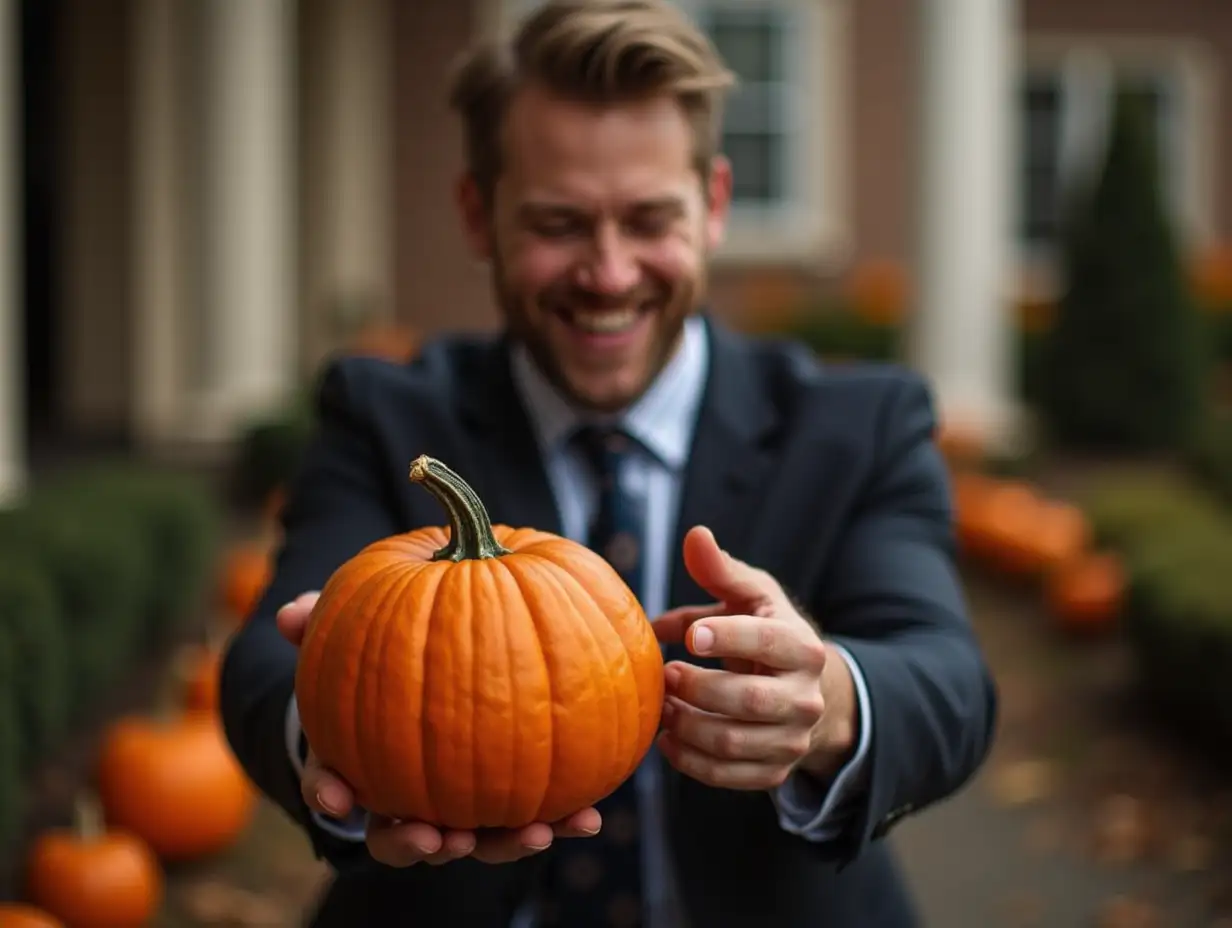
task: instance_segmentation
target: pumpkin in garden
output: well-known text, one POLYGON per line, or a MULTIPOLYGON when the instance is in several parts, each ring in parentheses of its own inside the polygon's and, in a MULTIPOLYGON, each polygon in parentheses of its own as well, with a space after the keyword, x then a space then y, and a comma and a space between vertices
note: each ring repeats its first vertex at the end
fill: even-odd
POLYGON ((557 821, 604 798, 633 772, 655 738, 664 696, 663 662, 655 635, 635 595, 602 557, 574 541, 533 529, 493 525, 477 493, 443 463, 425 456, 413 462, 409 478, 434 494, 449 515, 449 528, 425 528, 374 542, 338 568, 327 583, 315 607, 301 647, 295 688, 303 729, 317 756, 350 783, 361 806, 388 817, 423 821, 447 828, 521 827, 535 821, 557 821))
POLYGON ((420 340, 416 332, 408 326, 393 322, 371 322, 360 328, 351 338, 346 348, 348 354, 378 358, 394 362, 406 362, 414 359, 419 350, 420 340))
POLYGON ((187 861, 206 857, 230 848, 245 832, 256 809, 256 793, 227 744, 218 716, 209 712, 186 712, 175 718, 128 718, 117 721, 106 731, 100 750, 97 772, 98 789, 107 823, 142 837, 164 861, 187 861))
POLYGON ((998 561, 1000 568, 1016 577, 1036 577, 1072 561, 1083 553, 1091 542, 1092 532, 1088 520, 1080 508, 1070 503, 1052 500, 1041 499, 1032 516, 1024 515, 1016 533, 1008 534, 1001 540, 998 561))
POLYGON ((65 928, 64 923, 48 913, 33 906, 11 903, 6 904, 0 903, 0 928, 65 928))
POLYGON ((1119 619, 1124 598, 1127 580, 1120 560, 1110 553, 1091 553, 1061 566, 1049 577, 1045 591, 1049 608, 1059 625, 1067 631, 1083 633, 1100 632, 1114 625, 1119 619))
POLYGON ((1036 490, 1027 483, 1016 481, 1005 481, 997 484, 982 501, 973 530, 974 534, 973 546, 978 557, 989 565, 1012 574, 1020 574, 1022 570, 1021 549, 1029 541, 1038 524, 1042 501, 1036 490))
POLYGON ((157 859, 143 840, 133 834, 104 829, 95 800, 82 797, 77 804, 75 829, 54 829, 37 836, 30 850, 26 868, 26 896, 38 907, 72 928, 139 928, 149 923, 161 905, 163 893, 163 878, 157 859))
POLYGON ((181 683, 183 708, 193 712, 214 712, 218 709, 219 675, 221 668, 222 646, 212 641, 208 641, 204 644, 188 646, 178 657, 176 673, 181 683))
POLYGON ((222 587, 220 593, 223 607, 236 621, 244 622, 256 607, 272 576, 272 567, 268 546, 255 542, 235 546, 227 553, 222 572, 222 587))

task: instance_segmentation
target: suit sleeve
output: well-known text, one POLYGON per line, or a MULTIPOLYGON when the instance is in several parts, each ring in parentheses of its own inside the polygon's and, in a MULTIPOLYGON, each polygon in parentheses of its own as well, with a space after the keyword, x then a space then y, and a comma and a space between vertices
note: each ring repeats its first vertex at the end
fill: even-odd
POLYGON ((399 530, 391 487, 382 482, 379 448, 375 434, 360 412, 363 397, 356 396, 354 362, 344 360, 333 364, 324 372, 317 398, 317 427, 283 511, 284 538, 270 585, 253 614, 228 645, 220 678, 220 699, 223 722, 231 748, 254 783, 307 830, 317 854, 340 868, 367 858, 364 843, 344 840, 322 828, 300 796, 299 778, 287 749, 287 712, 293 696, 297 651, 277 630, 274 617, 279 607, 302 593, 320 590, 334 570, 366 545, 399 530))
POLYGON ((933 440, 935 419, 931 397, 921 379, 906 377, 888 399, 882 414, 872 475, 814 607, 827 636, 846 649, 863 672, 873 726, 867 762, 865 803, 852 822, 843 856, 849 862, 871 840, 882 838, 896 821, 956 792, 978 770, 990 748, 996 720, 997 692, 971 625, 955 564, 948 473, 933 440))

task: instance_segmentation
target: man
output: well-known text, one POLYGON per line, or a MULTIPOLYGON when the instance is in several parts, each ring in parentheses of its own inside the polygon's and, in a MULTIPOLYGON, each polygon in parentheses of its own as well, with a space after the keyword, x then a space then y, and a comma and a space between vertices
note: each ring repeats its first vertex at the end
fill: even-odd
POLYGON ((511 924, 901 928, 917 921, 883 836, 898 819, 958 790, 985 758, 995 719, 995 692, 968 621, 952 562, 946 476, 932 441, 934 417, 928 392, 916 375, 890 368, 826 369, 794 345, 752 343, 722 329, 703 313, 708 255, 722 240, 732 186, 731 166, 716 150, 721 96, 731 79, 706 39, 665 0, 548 0, 508 42, 476 49, 458 73, 452 100, 465 128, 467 165, 457 195, 469 245, 488 265, 507 331, 497 339, 451 338, 435 341, 409 366, 356 358, 331 365, 319 393, 319 432, 284 510, 285 542, 269 592, 229 649, 222 677, 223 710, 230 742, 255 782, 302 825, 338 874, 315 917, 319 926, 418 925, 505 928, 511 924), (444 520, 432 498, 406 481, 408 463, 423 452, 438 457, 473 483, 496 521, 558 531, 607 553, 641 597, 668 655, 662 733, 638 774, 596 809, 513 833, 443 833, 425 823, 380 821, 356 808, 348 786, 316 761, 300 732, 293 694, 296 650, 316 594, 338 565, 377 538, 444 520))

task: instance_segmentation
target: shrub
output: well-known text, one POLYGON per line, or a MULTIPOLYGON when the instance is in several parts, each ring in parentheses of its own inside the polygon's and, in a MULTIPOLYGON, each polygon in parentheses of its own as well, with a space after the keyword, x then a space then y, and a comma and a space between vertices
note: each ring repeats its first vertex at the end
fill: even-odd
POLYGON ((19 833, 23 818, 21 762, 21 726, 16 701, 15 673, 19 663, 15 657, 13 646, 5 633, 0 629, 0 846, 10 844, 19 833))
POLYGON ((1207 416, 1188 448, 1187 460, 1196 475, 1210 487, 1227 504, 1232 505, 1232 411, 1223 411, 1207 416))
POLYGON ((69 656, 70 650, 63 626, 55 591, 43 570, 35 563, 16 558, 0 564, 0 632, 9 644, 15 662, 11 675, 3 683, 10 688, 9 697, 15 702, 20 728, 20 743, 15 746, 22 765, 30 765, 62 735, 69 721, 71 696, 69 656))
POLYGON ((1065 242, 1067 283, 1045 351, 1048 374, 1041 386, 1041 399, 1053 436, 1065 446, 1136 451, 1180 448, 1188 436, 1199 407, 1205 373, 1200 346, 1199 320, 1164 205, 1153 136, 1143 115, 1140 98, 1124 91, 1117 96, 1106 162, 1095 186, 1074 202, 1065 242))
POLYGON ((1140 680, 1156 703, 1198 723, 1192 727, 1217 743, 1232 736, 1232 599, 1228 595, 1228 573, 1232 558, 1232 519, 1209 497, 1180 478, 1127 478, 1104 486, 1088 500, 1086 507, 1098 534, 1120 550, 1129 574, 1129 588, 1122 624, 1140 668, 1140 680))
POLYGON ((213 493, 199 478, 123 463, 105 463, 73 472, 51 483, 41 495, 47 512, 64 506, 89 512, 102 526, 129 525, 129 540, 140 550, 146 573, 144 600, 138 611, 148 642, 166 640, 193 612, 211 581, 222 534, 222 515, 213 493))

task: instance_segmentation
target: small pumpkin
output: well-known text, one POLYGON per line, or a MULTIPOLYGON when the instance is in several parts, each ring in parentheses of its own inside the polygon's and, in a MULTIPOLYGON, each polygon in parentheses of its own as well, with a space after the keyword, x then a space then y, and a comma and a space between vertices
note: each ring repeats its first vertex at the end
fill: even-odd
POLYGON ((218 630, 211 627, 207 631, 204 643, 187 645, 178 655, 174 672, 180 686, 182 707, 189 711, 216 712, 218 707, 219 677, 224 646, 222 635, 218 630))
POLYGON ((1126 591, 1127 580, 1124 568, 1119 558, 1110 553, 1091 553, 1060 566, 1048 579, 1045 592, 1050 611, 1060 626, 1067 631, 1082 633, 1101 632, 1115 625, 1120 617, 1126 591))
POLYGON ((222 582, 220 597, 225 611, 237 622, 245 622, 259 602, 272 577, 272 567, 269 546, 255 541, 236 545, 227 552, 222 571, 222 582))
POLYGON ((230 749, 216 713, 188 711, 176 717, 128 717, 114 722, 104 734, 97 767, 98 790, 108 823, 142 837, 163 861, 188 861, 203 858, 230 848, 245 832, 255 812, 256 793, 230 749))
POLYGON ((995 569, 1016 573, 1020 570, 1020 551, 1036 529, 1043 501, 1035 489, 1027 483, 1018 481, 1006 481, 998 484, 983 502, 978 518, 975 546, 980 559, 995 569))
POLYGON ((530 528, 494 527, 480 498, 456 473, 426 455, 413 462, 409 478, 431 492, 449 513, 449 528, 425 528, 375 542, 341 565, 325 585, 302 642, 295 688, 303 729, 316 754, 353 786, 359 804, 378 814, 451 828, 520 827, 535 821, 557 821, 604 798, 634 771, 655 737, 664 698, 663 661, 655 635, 635 595, 602 557, 574 541, 530 528))
POLYGON ((160 908, 163 895, 163 877, 158 861, 146 843, 131 833, 107 829, 103 826, 96 800, 83 796, 77 802, 75 827, 71 829, 54 829, 39 835, 31 847, 26 868, 26 896, 39 908, 73 928, 138 928, 148 923, 160 908))
POLYGON ((987 453, 987 443, 981 429, 971 423, 956 421, 946 421, 941 424, 937 431, 936 442, 938 449, 952 468, 966 468, 977 464, 984 459, 987 453))
POLYGON ((348 354, 378 358, 395 362, 406 362, 414 359, 420 348, 420 339, 416 331, 405 325, 394 322, 372 322, 363 326, 351 337, 346 350, 348 354))
POLYGON ((1092 529, 1084 512, 1078 507, 1063 501, 1040 499, 1033 512, 1026 513, 1017 525, 1018 531, 1003 534, 997 556, 998 566, 1007 573, 1020 578, 1036 578, 1078 558, 1087 550, 1092 538, 1092 529))
POLYGON ((0 928, 65 928, 64 922, 37 907, 15 903, 0 903, 0 928))

